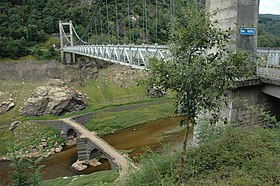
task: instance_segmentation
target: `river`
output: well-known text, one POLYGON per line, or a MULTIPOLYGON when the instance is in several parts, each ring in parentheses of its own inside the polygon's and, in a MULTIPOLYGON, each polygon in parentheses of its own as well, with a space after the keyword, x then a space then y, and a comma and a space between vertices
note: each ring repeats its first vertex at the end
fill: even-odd
MULTIPOLYGON (((173 118, 167 118, 158 120, 141 125, 121 130, 113 134, 104 137, 102 138, 118 150, 123 150, 129 153, 129 156, 132 158, 144 152, 143 147, 147 146, 148 147, 154 150, 160 150, 161 145, 167 143, 179 144, 183 139, 184 132, 177 125, 179 119, 173 118)), ((63 151, 60 153, 55 154, 47 158, 43 159, 42 164, 45 165, 41 171, 43 180, 53 179, 59 177, 72 176, 80 174, 88 174, 97 171, 110 169, 110 164, 106 159, 102 159, 102 165, 98 167, 91 167, 81 172, 76 171, 71 168, 71 166, 77 159, 76 145, 65 147, 63 151)), ((0 186, 9 184, 9 175, 12 171, 9 165, 9 161, 0 161, 0 186)))

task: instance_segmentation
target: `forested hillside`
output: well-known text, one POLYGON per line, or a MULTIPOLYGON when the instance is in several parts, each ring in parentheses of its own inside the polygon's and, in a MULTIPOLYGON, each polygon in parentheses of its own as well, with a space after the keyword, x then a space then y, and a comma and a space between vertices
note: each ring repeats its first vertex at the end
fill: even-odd
POLYGON ((259 16, 259 32, 258 45, 259 47, 263 47, 280 48, 280 15, 279 15, 264 14, 259 16))
MULTIPOLYGON (((75 27, 79 35, 85 40, 92 42, 99 43, 103 42, 108 43, 133 43, 137 44, 146 43, 151 43, 167 44, 169 40, 170 22, 170 12, 169 1, 158 1, 158 23, 156 32, 156 1, 152 0, 147 0, 147 9, 143 13, 143 1, 129 1, 130 5, 129 17, 127 12, 128 6, 127 0, 118 0, 117 11, 117 18, 116 11, 115 1, 111 0, 105 1, 91 0, 82 0, 78 1, 70 0, 0 0, 0 58, 18 58, 29 54, 37 56, 53 57, 53 51, 52 42, 48 42, 44 46, 45 53, 41 51, 40 45, 51 38, 51 34, 58 33, 58 20, 72 20, 75 27), (119 25, 118 30, 116 26, 117 19, 119 25), (110 29, 110 34, 106 34, 110 29)), ((259 47, 280 47, 280 16, 270 15, 260 15, 259 34, 259 47)), ((175 1, 175 12, 176 16, 180 16, 180 8, 179 1, 175 1)), ((58 38, 55 39, 58 43, 58 38)))
POLYGON ((86 22, 91 14, 91 10, 86 6, 77 4, 70 0, 1 0, 0 3, 0 57, 4 57, 17 58, 23 56, 32 52, 29 47, 35 46, 36 44, 47 41, 49 34, 58 32, 58 19, 72 19, 74 23, 85 27, 87 23, 86 22))

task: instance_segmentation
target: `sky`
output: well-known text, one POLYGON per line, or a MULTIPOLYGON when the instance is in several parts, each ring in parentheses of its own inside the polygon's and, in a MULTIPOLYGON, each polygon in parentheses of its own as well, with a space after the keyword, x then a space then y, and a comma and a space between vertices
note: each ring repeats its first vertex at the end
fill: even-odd
POLYGON ((260 0, 260 14, 276 14, 280 15, 280 0, 260 0))

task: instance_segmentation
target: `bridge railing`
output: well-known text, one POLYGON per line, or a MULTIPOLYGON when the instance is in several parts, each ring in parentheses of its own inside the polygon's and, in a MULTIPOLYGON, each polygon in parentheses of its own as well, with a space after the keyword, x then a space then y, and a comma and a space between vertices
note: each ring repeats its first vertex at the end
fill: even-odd
POLYGON ((280 50, 259 49, 258 52, 259 59, 257 61, 257 74, 263 76, 267 77, 271 77, 280 78, 280 50))
POLYGON ((171 54, 168 46, 162 45, 78 45, 76 46, 66 46, 62 48, 62 51, 96 58, 98 59, 115 63, 120 63, 124 65, 128 65, 137 68, 144 69, 149 63, 149 59, 154 57, 160 59, 167 60, 171 58, 171 54))

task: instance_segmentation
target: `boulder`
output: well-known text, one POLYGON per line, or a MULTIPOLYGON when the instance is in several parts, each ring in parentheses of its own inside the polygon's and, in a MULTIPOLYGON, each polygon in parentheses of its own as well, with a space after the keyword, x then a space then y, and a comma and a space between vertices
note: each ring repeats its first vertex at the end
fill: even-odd
POLYGON ((19 126, 17 125, 20 124, 20 121, 16 121, 12 123, 11 124, 9 128, 9 131, 12 131, 19 126))
POLYGON ((165 91, 161 88, 159 87, 150 87, 146 89, 147 93, 148 96, 152 98, 160 98, 166 95, 165 91))
POLYGON ((0 103, 0 115, 8 111, 15 106, 15 104, 11 98, 7 101, 3 101, 5 102, 0 103))
POLYGON ((55 148, 55 152, 58 153, 62 151, 63 147, 62 146, 58 146, 60 147, 55 148))
POLYGON ((73 165, 72 163, 72 168, 74 168, 76 170, 81 171, 86 169, 87 167, 87 165, 84 165, 82 161, 77 160, 73 165))
POLYGON ((86 108, 86 101, 87 99, 85 95, 78 91, 72 88, 65 85, 63 81, 57 80, 53 80, 52 82, 45 86, 38 87, 32 94, 25 103, 23 107, 20 108, 20 114, 24 116, 38 116, 46 114, 49 114, 57 116, 65 113, 69 113, 81 110, 86 108))

